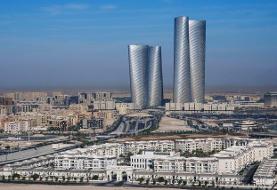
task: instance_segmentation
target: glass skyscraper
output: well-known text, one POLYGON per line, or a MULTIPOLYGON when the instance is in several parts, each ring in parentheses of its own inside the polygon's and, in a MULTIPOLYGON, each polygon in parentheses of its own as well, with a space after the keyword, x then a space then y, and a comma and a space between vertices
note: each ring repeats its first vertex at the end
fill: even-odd
POLYGON ((191 85, 191 97, 193 102, 204 103, 205 85, 205 51, 206 35, 205 37, 206 29, 206 22, 204 21, 193 20, 189 20, 189 36, 190 58, 190 63, 191 85))
POLYGON ((191 20, 187 17, 182 16, 175 18, 174 33, 174 80, 173 101, 176 103, 197 102, 202 103, 204 102, 205 86, 205 56, 206 26, 206 22, 204 21, 191 20))
POLYGON ((161 47, 159 46, 137 45, 128 45, 129 59, 130 84, 132 102, 137 106, 142 109, 148 107, 153 107, 160 106, 162 102, 163 96, 163 85, 162 76, 161 53, 161 47))
POLYGON ((148 85, 149 83, 148 90, 148 106, 150 107, 154 107, 159 106, 162 104, 163 96, 163 84, 162 67, 161 52, 161 48, 160 46, 156 46, 152 47, 150 45, 148 53, 149 59, 149 66, 148 81, 149 79, 148 85))

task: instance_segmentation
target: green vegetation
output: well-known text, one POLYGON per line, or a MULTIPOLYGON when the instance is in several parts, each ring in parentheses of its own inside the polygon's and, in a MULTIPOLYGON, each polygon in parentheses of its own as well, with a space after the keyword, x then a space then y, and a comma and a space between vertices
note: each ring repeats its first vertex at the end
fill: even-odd
POLYGON ((99 176, 98 175, 94 175, 92 178, 92 180, 98 180, 99 178, 99 176))
POLYGON ((120 156, 123 160, 124 165, 127 165, 125 164, 130 165, 130 160, 131 162, 130 157, 134 154, 130 152, 126 153, 128 154, 121 154, 120 156))
POLYGON ((160 183, 165 181, 164 177, 158 177, 157 182, 159 182, 160 183))
POLYGON ((16 173, 15 172, 12 176, 12 179, 19 178, 21 177, 20 174, 16 173))
POLYGON ((139 184, 143 184, 141 183, 145 180, 143 179, 145 178, 141 177, 136 180, 139 181, 139 184))
POLYGON ((79 131, 81 127, 79 126, 81 125, 73 125, 75 126, 70 126, 66 129, 69 131, 79 131))
POLYGON ((31 177, 34 179, 32 180, 37 180, 40 176, 41 175, 35 173, 35 175, 34 173, 31 177))
POLYGON ((211 155, 219 152, 219 150, 215 150, 207 152, 205 152, 201 149, 195 149, 197 150, 193 150, 192 152, 187 151, 183 152, 181 152, 181 156, 188 157, 209 157, 211 155))

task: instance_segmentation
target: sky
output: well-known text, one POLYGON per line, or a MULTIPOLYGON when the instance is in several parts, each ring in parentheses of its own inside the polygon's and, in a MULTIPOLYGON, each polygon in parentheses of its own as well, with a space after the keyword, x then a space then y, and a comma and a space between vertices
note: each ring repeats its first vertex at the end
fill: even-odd
POLYGON ((173 76, 173 35, 174 17, 181 16, 188 16, 194 19, 203 19, 207 20, 206 39, 206 86, 277 86, 277 0, 271 0, 123 0, 23 0, 1 0, 0 5, 0 89, 35 88, 83 87, 96 88, 129 88, 129 74, 127 45, 135 43, 139 44, 162 45, 162 52, 164 83, 165 87, 171 87, 173 76))

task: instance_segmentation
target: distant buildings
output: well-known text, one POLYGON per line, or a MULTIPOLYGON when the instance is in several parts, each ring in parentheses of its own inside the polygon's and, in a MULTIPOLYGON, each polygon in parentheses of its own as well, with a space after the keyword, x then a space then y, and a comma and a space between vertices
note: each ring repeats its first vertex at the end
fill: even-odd
POLYGON ((264 94, 264 106, 267 107, 277 107, 277 92, 268 92, 264 94))
POLYGON ((166 111, 182 111, 188 113, 205 113, 224 114, 231 114, 234 112, 235 108, 233 104, 221 103, 204 104, 202 103, 166 103, 165 108, 166 111))
POLYGON ((7 92, 9 93, 5 93, 4 95, 6 98, 10 98, 16 101, 38 101, 46 98, 47 97, 47 93, 45 92, 7 92))
POLYGON ((111 101, 112 99, 112 93, 110 92, 80 92, 78 95, 78 97, 79 103, 83 104, 87 104, 90 105, 94 103, 96 101, 111 101))
POLYGON ((205 85, 205 54, 206 32, 206 21, 191 20, 187 17, 182 16, 175 18, 174 39, 174 81, 173 102, 178 103, 195 102, 200 103, 204 103, 205 85))
POLYGON ((148 107, 152 107, 161 105, 163 97, 163 90, 161 57, 161 49, 159 45, 154 47, 146 45, 128 45, 129 61, 130 83, 132 101, 134 104, 142 109, 148 107))

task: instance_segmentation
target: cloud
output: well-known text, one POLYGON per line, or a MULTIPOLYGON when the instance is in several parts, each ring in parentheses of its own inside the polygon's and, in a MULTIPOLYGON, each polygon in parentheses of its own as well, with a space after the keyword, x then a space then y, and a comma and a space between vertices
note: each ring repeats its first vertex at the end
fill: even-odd
POLYGON ((61 14, 65 12, 80 11, 82 11, 87 9, 90 7, 86 4, 70 3, 66 4, 60 5, 54 5, 46 7, 43 7, 42 9, 47 12, 53 15, 61 14))
POLYGON ((108 5, 103 5, 99 7, 101 9, 99 10, 107 11, 111 11, 117 9, 117 6, 112 4, 106 4, 108 5))

